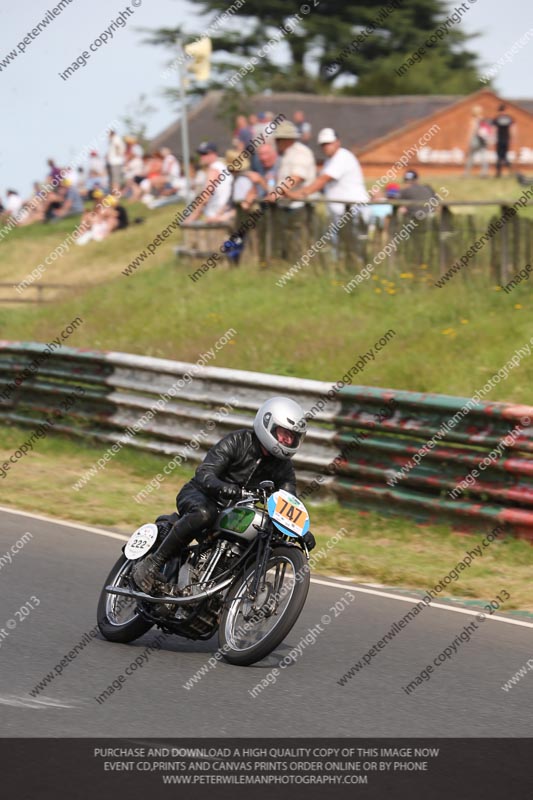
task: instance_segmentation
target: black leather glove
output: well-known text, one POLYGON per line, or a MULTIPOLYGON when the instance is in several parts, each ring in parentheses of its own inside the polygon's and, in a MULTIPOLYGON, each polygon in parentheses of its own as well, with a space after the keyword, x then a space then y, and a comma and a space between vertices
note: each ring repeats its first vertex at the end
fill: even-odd
POLYGON ((316 542, 315 538, 311 532, 312 531, 308 531, 303 537, 303 541, 304 541, 308 550, 310 551, 316 546, 316 542))
POLYGON ((233 484, 225 484, 219 488, 217 492, 218 499, 225 500, 232 500, 236 501, 242 499, 242 492, 241 488, 237 485, 233 484))

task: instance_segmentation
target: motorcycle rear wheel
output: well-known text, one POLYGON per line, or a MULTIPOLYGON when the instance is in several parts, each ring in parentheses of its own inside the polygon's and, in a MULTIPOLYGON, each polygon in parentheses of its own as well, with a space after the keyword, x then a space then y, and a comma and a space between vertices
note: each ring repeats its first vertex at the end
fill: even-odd
POLYGON ((97 611, 97 623, 102 634, 107 640, 122 643, 128 643, 140 637, 152 627, 152 623, 148 622, 133 610, 127 618, 121 621, 119 614, 126 608, 135 609, 136 600, 123 596, 110 594, 104 590, 107 585, 119 586, 127 585, 126 578, 134 563, 122 555, 110 572, 100 594, 97 611))
POLYGON ((298 619, 308 594, 310 578, 307 560, 299 548, 288 546, 279 546, 273 549, 267 568, 265 589, 259 592, 254 609, 246 596, 248 587, 253 580, 254 566, 247 568, 229 590, 219 625, 219 648, 225 660, 232 664, 246 666, 261 660, 274 650, 286 637, 298 619), (263 625, 263 632, 257 627, 263 625), (288 580, 284 582, 288 571, 288 580))

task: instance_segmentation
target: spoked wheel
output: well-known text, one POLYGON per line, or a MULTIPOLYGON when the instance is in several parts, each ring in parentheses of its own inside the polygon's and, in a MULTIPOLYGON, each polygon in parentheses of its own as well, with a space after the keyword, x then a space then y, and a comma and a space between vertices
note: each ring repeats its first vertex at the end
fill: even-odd
POLYGON ((128 587, 128 577, 135 562, 127 559, 123 554, 113 568, 107 578, 99 598, 97 613, 98 626, 103 636, 110 641, 128 643, 140 637, 152 627, 152 623, 145 620, 135 611, 137 604, 136 598, 110 594, 105 591, 105 586, 128 587))
POLYGON ((281 546, 274 548, 268 563, 264 583, 261 587, 254 603, 249 596, 254 576, 254 567, 250 566, 231 588, 225 600, 225 607, 219 624, 219 645, 224 657, 229 663, 246 666, 259 661, 275 649, 286 637, 299 617, 307 596, 310 579, 304 554, 297 547, 281 546))

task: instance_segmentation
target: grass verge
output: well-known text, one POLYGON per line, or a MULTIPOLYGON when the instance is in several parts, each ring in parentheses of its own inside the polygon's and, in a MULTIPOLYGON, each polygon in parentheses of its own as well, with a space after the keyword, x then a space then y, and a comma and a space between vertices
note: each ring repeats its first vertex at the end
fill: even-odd
MULTIPOLYGON (((77 479, 101 457, 106 446, 59 435, 38 440, 37 448, 15 464, 2 481, 2 503, 11 507, 130 533, 142 523, 175 509, 175 497, 178 490, 192 475, 193 465, 176 469, 157 492, 152 493, 141 506, 132 499, 169 459, 124 448, 79 492, 72 488, 77 479)), ((309 507, 313 529, 320 549, 343 527, 348 532, 316 567, 316 572, 349 577, 355 581, 426 590, 435 586, 461 561, 467 551, 480 544, 484 535, 459 535, 445 525, 418 526, 407 520, 380 517, 370 513, 361 514, 332 504, 309 507)), ((533 564, 533 548, 526 542, 509 538, 495 541, 440 594, 450 597, 489 600, 504 589, 512 596, 503 610, 521 609, 533 612, 529 575, 533 564)), ((0 458, 2 462, 27 438, 28 431, 17 427, 0 429, 0 458)))

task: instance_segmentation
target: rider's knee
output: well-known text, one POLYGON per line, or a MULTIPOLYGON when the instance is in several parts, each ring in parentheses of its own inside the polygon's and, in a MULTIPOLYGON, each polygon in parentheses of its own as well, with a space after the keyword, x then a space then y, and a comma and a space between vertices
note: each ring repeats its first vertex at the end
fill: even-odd
POLYGON ((201 507, 196 509, 194 513, 197 517, 199 523, 203 526, 211 524, 215 519, 217 515, 217 510, 205 507, 201 507))

